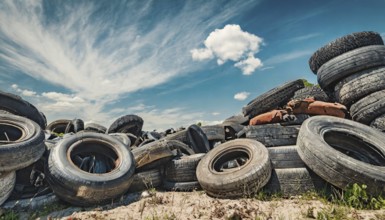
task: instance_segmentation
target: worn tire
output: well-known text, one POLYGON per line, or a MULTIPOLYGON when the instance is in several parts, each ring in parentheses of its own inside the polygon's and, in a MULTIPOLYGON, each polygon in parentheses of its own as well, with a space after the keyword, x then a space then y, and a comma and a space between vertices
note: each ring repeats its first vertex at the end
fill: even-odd
POLYGON ((0 173, 0 206, 8 199, 12 192, 12 191, 14 188, 16 180, 16 175, 15 171, 11 171, 9 172, 4 172, 0 173))
POLYGON ((329 102, 331 101, 331 98, 317 85, 313 86, 307 87, 297 90, 294 94, 294 95, 292 99, 297 100, 303 100, 303 99, 312 97, 316 100, 318 101, 329 102))
POLYGON ((353 103, 370 94, 385 89, 385 67, 381 66, 382 67, 377 67, 361 71, 358 72, 341 80, 335 87, 335 96, 338 102, 348 107, 350 107, 353 103))
POLYGON ((201 153, 199 154, 195 154, 193 155, 176 158, 167 163, 164 168, 164 179, 171 182, 188 182, 197 181, 196 174, 196 169, 199 162, 204 156, 205 154, 201 153))
POLYGON ((45 150, 44 140, 45 136, 43 131, 40 126, 33 121, 27 118, 10 114, 0 114, 0 130, 2 131, 0 134, 0 172, 4 171, 6 172, 21 169, 30 165, 40 159, 45 150))
POLYGON ((109 135, 116 138, 122 142, 122 143, 126 145, 127 149, 129 149, 131 145, 131 141, 129 137, 128 137, 126 133, 110 133, 107 135, 109 135))
POLYGON ((124 144, 115 138, 105 134, 85 132, 80 132, 69 137, 65 138, 52 149, 48 161, 48 166, 46 170, 46 176, 49 184, 56 195, 61 199, 71 204, 79 206, 89 206, 95 204, 102 204, 107 203, 126 192, 131 184, 135 168, 135 162, 132 153, 128 150, 124 144), (115 166, 103 173, 92 173, 82 170, 76 163, 75 159, 77 155, 99 155, 104 156, 110 160, 115 166))
POLYGON ((2 205, 2 208, 9 210, 9 209, 14 210, 22 210, 26 211, 35 210, 39 210, 52 204, 59 201, 58 197, 53 193, 48 194, 31 198, 7 201, 2 205))
POLYGON ((274 194, 278 193, 285 197, 296 196, 311 192, 318 192, 323 191, 325 192, 330 191, 330 186, 327 182, 307 168, 303 167, 301 168, 275 169, 273 169, 271 177, 269 181, 263 189, 266 193, 270 194, 274 194))
POLYGON ((51 123, 47 125, 46 130, 49 130, 51 132, 60 133, 58 134, 62 133, 64 134, 66 130, 66 128, 71 126, 72 121, 67 119, 61 119, 53 121, 51 123))
POLYGON ((198 126, 194 124, 194 125, 189 126, 187 130, 187 136, 191 147, 195 153, 205 153, 211 150, 210 145, 210 144, 206 135, 202 129, 198 126))
POLYGON ((182 191, 184 192, 197 190, 201 189, 201 187, 198 181, 188 182, 172 182, 164 180, 163 179, 162 188, 168 191, 182 191))
POLYGON ((354 49, 371 45, 384 45, 383 40, 380 34, 375 32, 369 31, 367 32, 358 32, 343 36, 335 40, 320 48, 310 57, 309 62, 309 66, 313 73, 318 74, 320 67, 330 60, 345 53, 354 49))
POLYGON ((380 132, 368 126, 346 119, 328 116, 314 116, 304 122, 300 130, 297 143, 299 155, 308 167, 323 179, 337 187, 344 189, 349 185, 356 183, 360 185, 363 184, 367 185, 367 189, 368 193, 376 195, 383 194, 385 186, 385 136, 380 132))
POLYGON ((222 122, 222 124, 227 126, 230 125, 230 126, 234 124, 241 125, 248 125, 249 123, 249 119, 250 121, 249 117, 246 117, 242 114, 238 114, 240 115, 234 115, 226 119, 222 122))
POLYGON ((187 135, 187 130, 185 130, 187 129, 176 132, 172 134, 170 134, 164 137, 163 139, 168 140, 176 140, 181 142, 187 145, 190 145, 190 142, 187 135))
POLYGON ((115 120, 110 126, 107 132, 108 133, 129 133, 133 134, 138 137, 141 136, 142 129, 143 125, 143 119, 140 117, 136 115, 125 115, 115 120))
POLYGON ((102 134, 106 133, 107 129, 107 128, 99 124, 95 123, 86 123, 85 126, 84 131, 89 132, 102 133, 102 134))
POLYGON ((385 90, 380 90, 382 91, 375 92, 361 99, 352 105, 350 109, 350 113, 352 117, 353 120, 364 124, 368 125, 376 118, 384 114, 385 114, 385 90))
POLYGON ((240 138, 240 134, 245 134, 245 137, 259 141, 267 147, 282 146, 291 145, 295 145, 296 143, 300 125, 283 126, 279 124, 266 124, 264 125, 248 126, 243 129, 238 135, 240 138))
POLYGON ((303 168, 306 166, 305 165, 301 158, 300 159, 297 149, 299 148, 295 145, 292 145, 288 146, 283 146, 271 148, 268 148, 269 153, 269 157, 270 157, 273 169, 278 169, 297 168, 303 168))
POLYGON ((226 142, 216 147, 206 154, 206 155, 198 164, 196 172, 198 181, 207 194, 219 198, 234 198, 252 194, 256 192, 266 184, 270 178, 271 174, 271 164, 268 151, 264 145, 257 141, 249 139, 238 139, 226 142), (227 169, 222 166, 232 160, 240 161, 239 167, 227 169))
POLYGON ((2 109, 13 114, 28 118, 29 119, 35 122, 39 125, 41 129, 45 129, 47 125, 47 122, 45 116, 39 112, 35 106, 25 100, 24 100, 19 96, 1 91, 0 92, 0 109, 2 109))
POLYGON ((320 87, 326 91, 334 91, 334 88, 337 83, 347 77, 355 73, 371 68, 385 65, 385 45, 375 45, 371 46, 363 47, 350 51, 332 59, 323 65, 319 70, 317 75, 317 79, 320 87))
POLYGON ((147 190, 152 188, 156 188, 162 184, 162 179, 161 174, 159 169, 152 169, 154 170, 150 170, 137 173, 133 175, 133 180, 131 186, 130 184, 129 192, 137 192, 147 190))
POLYGON ((243 107, 242 111, 244 116, 248 116, 250 119, 262 113, 264 113, 277 108, 287 103, 293 96, 296 91, 305 87, 302 79, 296 80, 284 83, 284 84, 270 90, 257 97, 248 103, 247 106, 243 107))
POLYGON ((212 125, 202 126, 200 127, 207 137, 208 141, 219 141, 224 142, 225 140, 225 129, 223 125, 218 124, 216 125, 212 125))
POLYGON ((380 116, 375 119, 370 123, 370 127, 372 127, 376 129, 382 131, 380 132, 385 132, 385 114, 384 114, 380 116))

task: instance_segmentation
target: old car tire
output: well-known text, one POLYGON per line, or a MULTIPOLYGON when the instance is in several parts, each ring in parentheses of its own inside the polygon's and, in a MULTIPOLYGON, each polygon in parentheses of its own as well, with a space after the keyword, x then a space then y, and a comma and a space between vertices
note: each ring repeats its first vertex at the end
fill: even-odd
POLYGON ((297 149, 299 148, 295 145, 292 145, 288 146, 282 146, 270 148, 268 148, 269 154, 269 156, 271 160, 273 169, 278 169, 297 168, 301 168, 305 167, 305 165, 301 158, 300 159, 297 149))
POLYGON ((102 134, 106 133, 107 129, 107 128, 97 123, 92 123, 92 122, 90 123, 86 123, 85 126, 84 131, 91 132, 102 133, 102 134))
POLYGON ((316 100, 319 101, 330 102, 331 100, 331 99, 318 85, 314 85, 314 86, 307 87, 300 89, 295 92, 293 98, 291 99, 300 100, 312 97, 316 100))
POLYGON ((198 181, 186 182, 174 182, 163 180, 162 187, 164 189, 170 191, 182 191, 184 192, 197 190, 201 189, 201 187, 198 181))
POLYGON ((196 169, 199 162, 204 156, 206 154, 200 153, 198 154, 194 154, 192 155, 179 157, 172 160, 167 163, 164 168, 164 176, 165 180, 173 182, 188 182, 197 181, 196 174, 196 169))
POLYGON ((299 155, 308 167, 323 179, 337 187, 344 189, 349 185, 356 183, 360 185, 367 184, 367 192, 376 195, 383 193, 385 185, 385 136, 380 132, 368 126, 346 119, 329 116, 314 116, 304 122, 300 130, 297 143, 299 155))
POLYGON ((198 165, 196 172, 198 181, 207 194, 219 198, 233 198, 240 197, 252 194, 256 192, 266 184, 270 178, 271 174, 271 164, 267 148, 258 141, 250 139, 237 139, 223 143, 213 149, 202 158, 198 165), (236 161, 236 166, 228 168, 229 161, 236 161))
POLYGON ((156 188, 162 184, 162 179, 161 174, 159 169, 154 169, 150 170, 137 173, 134 174, 132 183, 130 186, 129 191, 132 192, 137 192, 150 189, 152 188, 156 188))
POLYGON ((107 132, 108 133, 129 133, 133 134, 138 137, 141 136, 142 129, 143 125, 143 119, 140 117, 136 115, 125 115, 115 120, 110 126, 107 132))
POLYGON ((195 153, 205 153, 211 150, 210 145, 210 144, 206 135, 202 129, 198 126, 196 125, 192 125, 188 127, 187 132, 187 136, 191 147, 195 153))
POLYGON ((359 100, 351 106, 350 111, 353 120, 364 124, 369 125, 373 120, 381 115, 385 114, 385 90, 380 90, 382 91, 375 92, 367 96, 366 96, 359 100))
POLYGON ((13 189, 15 185, 16 179, 16 175, 15 171, 11 171, 9 172, 4 172, 0 173, 0 206, 6 201, 11 194, 13 189))

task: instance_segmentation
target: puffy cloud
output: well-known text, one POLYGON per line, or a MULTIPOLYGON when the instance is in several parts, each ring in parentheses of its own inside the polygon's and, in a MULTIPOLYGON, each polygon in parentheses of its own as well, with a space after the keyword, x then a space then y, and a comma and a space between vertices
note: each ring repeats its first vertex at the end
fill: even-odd
POLYGON ((240 92, 234 95, 234 99, 241 101, 245 100, 246 99, 247 99, 250 94, 251 93, 247 92, 243 91, 245 92, 240 92))
POLYGON ((221 114, 218 112, 213 112, 211 113, 213 116, 217 116, 221 114))
POLYGON ((215 57, 217 58, 217 64, 221 65, 230 60, 236 62, 235 66, 241 69, 244 75, 249 75, 257 69, 257 68, 262 66, 262 63, 260 59, 254 57, 254 54, 258 53, 261 45, 263 43, 263 39, 253 34, 243 31, 239 25, 230 24, 221 29, 217 29, 210 33, 206 40, 204 42, 205 47, 198 49, 194 49, 190 51, 192 55, 193 60, 198 60, 198 61, 211 59, 215 57))

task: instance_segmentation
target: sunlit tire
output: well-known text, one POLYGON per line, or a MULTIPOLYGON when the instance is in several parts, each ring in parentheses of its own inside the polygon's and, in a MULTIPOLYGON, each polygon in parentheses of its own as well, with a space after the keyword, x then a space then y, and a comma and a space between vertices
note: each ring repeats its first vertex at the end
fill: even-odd
POLYGON ((16 175, 15 171, 10 171, 12 172, 4 172, 0 173, 0 206, 6 201, 11 194, 14 188, 16 180, 16 175))

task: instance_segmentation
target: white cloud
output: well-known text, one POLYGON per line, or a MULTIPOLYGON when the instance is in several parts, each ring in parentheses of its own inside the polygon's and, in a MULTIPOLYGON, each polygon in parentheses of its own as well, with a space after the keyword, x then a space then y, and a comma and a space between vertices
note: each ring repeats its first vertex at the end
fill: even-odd
POLYGON ((247 92, 243 91, 245 92, 240 92, 234 95, 234 99, 241 101, 245 100, 246 99, 247 99, 250 94, 251 93, 247 92))
POLYGON ((306 56, 310 56, 310 55, 315 52, 312 50, 297 50, 299 51, 294 51, 282 54, 278 54, 278 55, 272 57, 265 60, 265 63, 269 65, 281 63, 289 61, 300 58, 306 56))
POLYGON ((321 35, 320 33, 310 33, 312 34, 308 34, 300 36, 299 36, 289 39, 290 42, 297 42, 307 40, 313 38, 314 38, 321 35))
POLYGON ((192 55, 193 60, 197 60, 199 61, 207 59, 208 60, 214 58, 214 55, 217 59, 217 64, 221 65, 230 60, 236 62, 235 66, 241 69, 245 75, 249 75, 253 72, 258 68, 262 66, 260 59, 254 57, 254 54, 258 53, 261 45, 263 43, 263 39, 253 34, 243 31, 239 25, 232 24, 228 24, 222 29, 216 29, 212 32, 209 35, 204 42, 205 48, 193 49, 190 51, 192 55))
POLYGON ((36 92, 29 90, 23 90, 21 94, 24 96, 36 96, 36 92))
POLYGON ((221 114, 220 112, 213 112, 211 113, 213 116, 217 116, 221 114))

